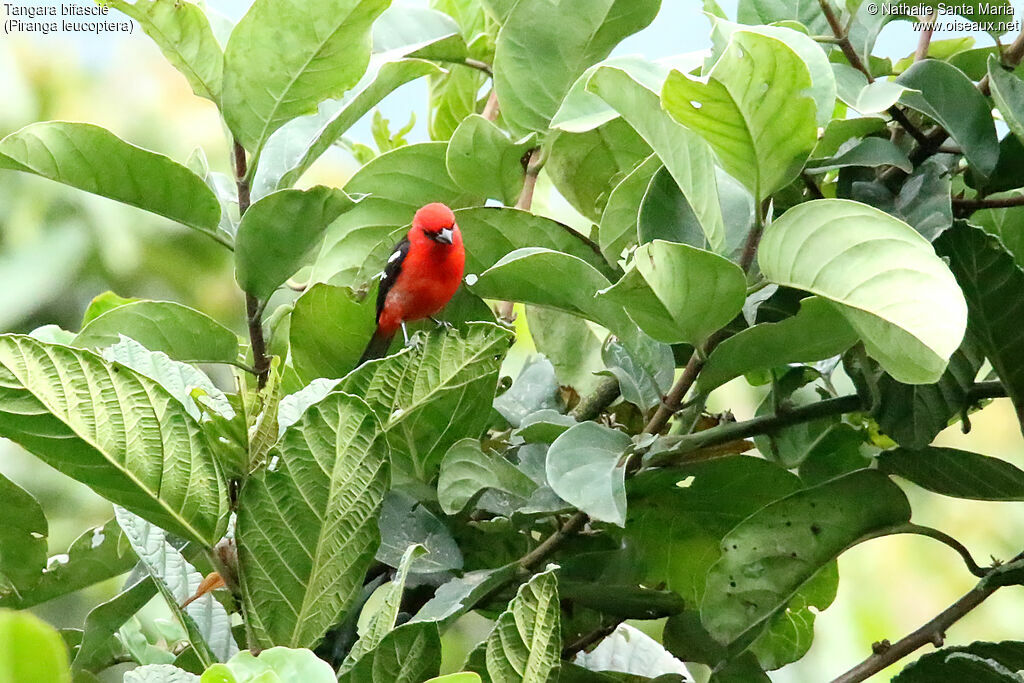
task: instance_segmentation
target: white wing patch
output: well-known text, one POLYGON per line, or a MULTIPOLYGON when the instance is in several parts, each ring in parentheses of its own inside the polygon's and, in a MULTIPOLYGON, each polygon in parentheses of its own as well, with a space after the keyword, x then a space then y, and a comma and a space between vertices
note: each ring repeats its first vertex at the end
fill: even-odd
POLYGON ((401 258, 402 254, 401 250, 397 250, 392 253, 388 260, 389 264, 401 258))

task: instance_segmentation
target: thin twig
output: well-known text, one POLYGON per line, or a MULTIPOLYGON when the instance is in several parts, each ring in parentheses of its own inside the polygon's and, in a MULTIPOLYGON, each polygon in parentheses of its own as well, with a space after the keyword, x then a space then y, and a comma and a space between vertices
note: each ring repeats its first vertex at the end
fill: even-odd
POLYGON ((932 37, 932 23, 935 18, 934 10, 923 17, 921 23, 926 24, 928 27, 921 30, 918 43, 915 51, 914 60, 915 62, 923 60, 927 58, 932 37))
POLYGON ((852 67, 863 73, 866 77, 869 83, 875 81, 867 65, 863 62, 850 41, 847 32, 841 25, 831 5, 830 0, 819 0, 819 4, 840 48, 852 67))
POLYGON ((618 618, 611 623, 597 627, 593 631, 584 634, 570 644, 563 648, 561 656, 562 660, 569 660, 578 653, 586 649, 611 634, 623 623, 624 619, 618 618))
POLYGON ((595 419, 603 409, 612 403, 620 394, 620 386, 618 380, 614 377, 606 377, 598 384, 593 393, 581 399, 569 414, 578 421, 587 421, 595 419))
MULTIPOLYGON (((262 327, 262 314, 264 305, 253 295, 246 293, 247 323, 250 339, 258 388, 262 389, 265 385, 269 376, 270 360, 266 353, 266 344, 262 327)), ((250 186, 247 177, 247 163, 245 149, 238 141, 234 141, 233 150, 240 219, 245 214, 251 203, 250 186)))
POLYGON ((1006 208, 1024 206, 1024 195, 1010 197, 998 198, 972 199, 957 197, 952 197, 952 204, 955 209, 962 211, 974 211, 983 209, 1006 208))
POLYGON ((463 65, 483 72, 489 76, 493 76, 493 72, 491 66, 485 62, 467 57, 461 63, 463 65))
MULTIPOLYGON (((877 647, 875 652, 859 664, 835 679, 831 683, 858 683, 865 680, 911 653, 930 643, 938 647, 942 645, 948 628, 978 606, 1002 585, 988 580, 994 570, 990 569, 987 575, 968 592, 938 615, 914 631, 898 641, 886 646, 877 647)), ((1024 558, 1024 552, 1014 558, 1011 563, 1024 558)))
POLYGON ((545 161, 542 148, 538 147, 532 150, 525 158, 525 176, 522 190, 517 202, 515 208, 528 211, 532 208, 532 203, 537 181, 540 171, 543 167, 545 161))
POLYGON ((490 121, 496 121, 499 111, 499 104, 496 91, 492 88, 482 114, 484 118, 490 121))

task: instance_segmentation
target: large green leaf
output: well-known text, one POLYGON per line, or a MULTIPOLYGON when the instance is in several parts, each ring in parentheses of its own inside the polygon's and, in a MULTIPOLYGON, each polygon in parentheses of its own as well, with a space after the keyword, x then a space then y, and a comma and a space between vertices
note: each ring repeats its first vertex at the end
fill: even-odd
POLYGON ((525 154, 537 144, 531 136, 515 142, 494 123, 474 113, 462 121, 451 137, 447 154, 447 167, 454 181, 468 191, 484 197, 496 199, 509 206, 514 205, 523 188, 525 169, 522 160, 525 154))
POLYGON ((74 345, 85 348, 100 349, 117 344, 123 336, 135 341, 151 351, 161 352, 174 359, 187 362, 212 362, 231 363, 237 360, 239 352, 238 336, 228 328, 201 312, 178 303, 166 301, 134 301, 108 310, 87 323, 75 338, 74 345))
POLYGON ((209 592, 193 600, 183 609, 180 605, 195 596, 204 578, 168 541, 166 532, 119 507, 115 507, 115 517, 146 570, 153 579, 172 613, 185 630, 196 653, 206 667, 217 661, 225 661, 239 651, 231 632, 231 621, 223 605, 209 592))
POLYGON ((362 80, 340 100, 328 100, 320 104, 317 113, 297 118, 284 125, 269 138, 260 157, 259 167, 252 184, 253 198, 262 197, 275 190, 292 187, 309 169, 345 132, 384 98, 399 87, 420 77, 442 72, 440 68, 433 63, 418 59, 401 59, 391 62, 375 56, 362 80))
POLYGON ((555 308, 596 322, 614 331, 623 331, 634 326, 617 302, 595 298, 596 293, 611 286, 607 278, 583 260, 561 252, 532 247, 518 249, 506 255, 481 274, 471 288, 478 295, 485 298, 509 300, 555 308), (565 283, 574 283, 568 288, 565 283))
POLYGON ((1017 641, 975 642, 965 646, 954 646, 927 653, 908 665, 892 679, 893 683, 934 683, 938 681, 971 681, 975 683, 1014 683, 1020 680, 1019 671, 1024 668, 1024 643, 1017 641))
POLYGON ((266 196, 252 205, 241 219, 236 238, 235 259, 236 279, 243 290, 261 300, 266 300, 278 287, 301 267, 320 245, 327 227, 343 213, 352 209, 355 204, 350 197, 339 189, 317 186, 308 190, 281 190, 266 196))
POLYGON ((713 154, 709 146, 694 132, 676 123, 661 107, 659 94, 638 81, 626 71, 608 66, 597 68, 586 88, 598 95, 616 110, 640 135, 651 147, 666 166, 696 215, 713 250, 723 252, 726 244, 726 233, 719 202, 713 154))
POLYGON ((462 512, 470 502, 476 500, 485 490, 495 490, 517 498, 524 503, 538 486, 504 457, 484 454, 477 439, 464 439, 452 445, 442 461, 437 486, 438 501, 445 514, 452 515, 462 512))
POLYGON ((335 683, 336 677, 330 665, 316 656, 313 652, 307 649, 292 649, 284 647, 275 647, 261 651, 257 657, 247 650, 240 652, 225 663, 217 664, 204 671, 199 683, 294 683, 298 681, 305 683, 335 683))
POLYGON ((467 251, 465 270, 467 274, 479 274, 491 267, 503 257, 514 250, 527 247, 540 247, 572 255, 588 263, 608 277, 614 277, 614 272, 596 250, 592 242, 568 226, 551 219, 516 209, 491 207, 476 207, 455 211, 457 222, 462 232, 467 251))
POLYGON ((358 594, 379 542, 376 516, 388 484, 387 451, 376 416, 363 400, 337 391, 308 409, 271 450, 269 465, 247 480, 240 493, 238 520, 239 571, 247 622, 258 642, 266 646, 281 644, 293 647, 313 646, 330 626, 336 624, 358 594))
POLYGON ((653 177, 663 166, 660 158, 655 154, 644 161, 617 184, 610 194, 599 221, 598 239, 601 251, 609 263, 617 263, 622 256, 624 250, 633 246, 637 243, 639 208, 653 177))
POLYGON ((727 172, 744 184, 759 201, 791 182, 798 174, 817 141, 816 106, 814 100, 803 92, 811 87, 810 73, 804 61, 781 40, 761 34, 736 30, 730 37, 730 44, 712 69, 706 82, 696 81, 679 72, 670 73, 662 93, 663 106, 674 118, 708 141, 727 172))
POLYGON ((428 621, 437 621, 443 626, 451 624, 459 617, 473 608, 479 600, 484 598, 497 588, 506 584, 511 580, 517 570, 517 565, 511 564, 497 569, 480 570, 469 572, 440 586, 433 597, 412 617, 411 622, 428 621))
POLYGON ((424 479, 432 477, 445 453, 456 442, 465 437, 479 437, 490 421, 489 410, 479 408, 491 405, 496 387, 498 369, 510 343, 510 333, 505 329, 489 323, 470 323, 464 333, 433 332, 419 345, 387 358, 366 363, 344 379, 338 389, 363 397, 380 418, 384 426, 395 466, 414 473, 424 479))
POLYGON ((103 526, 89 529, 72 542, 66 552, 51 556, 40 570, 40 576, 30 588, 24 586, 15 591, 0 590, 0 608, 25 609, 123 574, 132 568, 138 562, 134 553, 124 542, 120 529, 113 519, 103 526))
POLYGON ((42 578, 43 571, 47 563, 47 546, 48 524, 42 508, 33 496, 0 473, 0 507, 5 522, 0 529, 0 577, 7 579, 16 590, 12 592, 16 595, 23 590, 35 588, 42 578))
POLYGON ((520 132, 545 131, 573 83, 589 66, 604 59, 621 40, 647 26, 659 11, 660 0, 522 0, 510 12, 498 35, 494 64, 494 86, 499 99, 503 119, 514 130, 520 132))
POLYGON ((441 641, 436 624, 424 622, 403 625, 385 635, 375 648, 363 656, 355 666, 338 677, 339 683, 418 683, 438 673, 441 662, 441 641))
POLYGON ((951 448, 930 447, 914 450, 901 448, 881 454, 878 459, 879 468, 888 474, 900 476, 930 491, 951 497, 999 501, 1024 501, 1024 471, 1004 460, 975 453, 951 448))
POLYGON ((225 119, 237 139, 252 153, 258 152, 273 132, 296 116, 314 113, 319 103, 329 98, 339 97, 359 80, 369 64, 371 48, 370 28, 373 22, 390 4, 390 0, 257 0, 233 30, 225 51, 223 94, 221 104, 225 119), (266 51, 267 44, 275 45, 273 52, 266 51))
POLYGON ((21 683, 70 683, 71 677, 67 649, 56 629, 32 614, 0 610, 0 680, 21 683))
POLYGON ((454 209, 483 203, 481 198, 470 195, 456 185, 447 171, 446 162, 447 143, 424 143, 404 146, 379 156, 362 167, 345 185, 345 191, 351 195, 370 194, 332 224, 328 230, 321 253, 314 266, 312 281, 329 281, 333 284, 358 287, 382 269, 393 245, 397 242, 419 208, 431 202, 442 202, 454 209))
POLYGON ((1018 77, 1003 69, 995 55, 990 55, 988 62, 988 72, 990 89, 994 101, 1004 121, 1013 133, 1019 140, 1024 141, 1024 82, 1018 77))
POLYGON ((60 122, 43 122, 30 125, 0 140, 0 167, 30 173, 152 212, 196 229, 221 240, 218 229, 221 217, 221 207, 215 195, 200 178, 183 166, 165 156, 131 145, 105 129, 91 124, 60 122))
POLYGON ((968 402, 968 390, 972 386, 984 359, 976 343, 969 332, 961 346, 953 355, 942 377, 934 384, 908 385, 898 382, 888 375, 883 375, 878 379, 879 401, 873 412, 881 430, 902 446, 913 449, 926 447, 952 420, 963 412, 968 402))
POLYGON ((526 319, 535 348, 552 364, 558 385, 572 387, 582 396, 591 394, 602 381, 596 373, 605 368, 601 360, 602 332, 595 329, 583 319, 549 308, 534 306, 526 306, 526 319))
POLYGON ((623 458, 631 444, 629 436, 622 432, 591 422, 582 422, 562 433, 551 445, 546 458, 546 473, 549 484, 556 494, 597 520, 624 526, 626 518, 625 464, 623 458))
POLYGON ((699 605, 704 593, 706 572, 719 557, 721 538, 746 517, 768 504, 798 490, 801 484, 796 476, 777 465, 763 459, 746 456, 734 456, 673 468, 641 473, 629 481, 628 490, 631 506, 623 536, 627 546, 637 558, 644 583, 651 585, 665 584, 668 589, 678 594, 690 605, 699 605))
POLYGON ((957 68, 945 62, 933 59, 928 59, 916 62, 896 80, 900 84, 912 90, 905 91, 900 99, 903 104, 930 117, 943 127, 960 146, 973 171, 984 177, 989 176, 995 168, 998 160, 998 140, 989 104, 967 76, 957 68))
POLYGON ((795 316, 773 323, 762 323, 744 330, 720 343, 711 354, 698 379, 698 387, 701 392, 708 392, 734 378, 747 373, 793 363, 805 363, 829 358, 845 351, 857 341, 857 336, 836 307, 819 297, 809 297, 801 300, 801 308, 795 316))
POLYGON ((209 545, 220 539, 228 519, 227 487, 215 457, 201 429, 182 405, 158 384, 128 368, 104 361, 94 353, 43 343, 27 337, 8 335, 0 337, 0 434, 16 442, 58 470, 90 486, 100 495, 179 535, 209 545))
POLYGON ((967 300, 969 313, 968 326, 972 337, 976 339, 1004 385, 1019 415, 1024 415, 1024 366, 1019 361, 1024 351, 1024 336, 1018 323, 1024 303, 1020 293, 1024 284, 1024 273, 998 239, 973 226, 961 223, 945 233, 935 244, 939 253, 950 258, 950 265, 967 300))
POLYGON ((828 199, 811 201, 792 208, 766 229, 757 256, 762 271, 771 282, 812 292, 833 301, 865 343, 868 351, 896 380, 917 385, 934 382, 941 376, 951 355, 960 346, 966 326, 966 306, 960 289, 945 263, 935 255, 930 244, 908 225, 872 207, 847 200, 828 199))
POLYGON ((114 597, 92 608, 86 616, 81 642, 71 665, 75 671, 96 671, 109 666, 110 648, 111 641, 124 623, 130 619, 157 594, 156 582, 148 574, 141 572, 130 578, 123 590, 114 597))
POLYGON ((632 268, 613 286, 600 292, 596 300, 612 302, 622 306, 642 330, 656 340, 666 343, 688 343, 694 345, 702 344, 709 335, 724 326, 741 311, 746 293, 745 275, 739 267, 721 256, 684 244, 656 240, 638 248, 634 255, 632 268))
POLYGON ((848 548, 864 540, 891 532, 910 520, 910 506, 901 490, 879 471, 866 469, 853 472, 815 487, 799 491, 766 506, 743 521, 724 537, 721 544, 722 557, 709 569, 701 611, 703 625, 720 642, 733 643, 761 629, 820 570, 848 548))
POLYGON ((375 328, 374 299, 367 295, 360 300, 350 289, 318 283, 304 292, 294 304, 289 328, 291 361, 300 378, 307 382, 319 377, 334 378, 341 377, 354 368, 375 328))
POLYGON ((506 610, 498 618, 496 626, 486 641, 486 670, 492 683, 552 683, 557 680, 561 646, 557 580, 553 569, 537 575, 521 586, 506 610))
POLYGON ((164 56, 188 81, 195 94, 217 103, 220 99, 223 71, 223 52, 201 7, 189 1, 181 2, 173 0, 112 0, 104 4, 124 13, 136 21, 145 33, 157 44, 164 56))

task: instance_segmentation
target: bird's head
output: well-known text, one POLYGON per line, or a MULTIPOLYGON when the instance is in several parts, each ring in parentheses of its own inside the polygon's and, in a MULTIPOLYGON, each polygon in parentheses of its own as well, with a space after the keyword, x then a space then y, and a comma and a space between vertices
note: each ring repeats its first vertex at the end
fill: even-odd
POLYGON ((452 245, 458 235, 459 230, 455 222, 455 216, 449 207, 441 203, 432 203, 421 208, 416 212, 412 225, 411 237, 417 237, 422 236, 439 244, 452 245))

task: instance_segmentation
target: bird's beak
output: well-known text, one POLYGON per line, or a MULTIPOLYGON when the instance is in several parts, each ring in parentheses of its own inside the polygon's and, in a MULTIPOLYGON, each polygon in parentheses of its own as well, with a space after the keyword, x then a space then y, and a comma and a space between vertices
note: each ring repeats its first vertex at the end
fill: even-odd
POLYGON ((451 245, 453 241, 453 230, 450 228, 444 228, 435 235, 434 239, 435 241, 444 244, 451 245))

